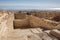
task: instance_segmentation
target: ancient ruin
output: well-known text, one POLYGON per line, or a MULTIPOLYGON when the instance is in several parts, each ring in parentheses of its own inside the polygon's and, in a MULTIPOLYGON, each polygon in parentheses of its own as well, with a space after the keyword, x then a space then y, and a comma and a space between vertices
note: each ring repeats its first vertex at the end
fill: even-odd
POLYGON ((15 11, 11 10, 6 11, 8 10, 0 10, 0 40, 60 40, 60 12, 58 11, 49 11, 37 10, 39 11, 35 10, 30 11, 28 10, 29 11, 25 10, 17 10, 19 11, 13 10, 15 11))

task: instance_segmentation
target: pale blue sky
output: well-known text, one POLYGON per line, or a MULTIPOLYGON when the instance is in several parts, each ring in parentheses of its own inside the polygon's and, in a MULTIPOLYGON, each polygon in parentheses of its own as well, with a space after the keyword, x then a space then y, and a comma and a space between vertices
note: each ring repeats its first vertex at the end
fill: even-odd
POLYGON ((0 9, 45 9, 56 8, 56 9, 60 8, 60 0, 0 0, 0 9))

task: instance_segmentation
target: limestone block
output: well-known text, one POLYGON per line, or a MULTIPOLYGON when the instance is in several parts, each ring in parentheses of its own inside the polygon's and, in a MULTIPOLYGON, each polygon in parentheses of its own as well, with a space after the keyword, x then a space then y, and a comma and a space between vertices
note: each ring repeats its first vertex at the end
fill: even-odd
POLYGON ((50 34, 55 36, 56 37, 60 39, 60 31, 59 31, 55 29, 53 30, 52 31, 51 29, 50 34))
POLYGON ((37 33, 42 33, 43 32, 42 29, 38 28, 33 28, 31 29, 30 29, 32 33, 36 34, 37 33))

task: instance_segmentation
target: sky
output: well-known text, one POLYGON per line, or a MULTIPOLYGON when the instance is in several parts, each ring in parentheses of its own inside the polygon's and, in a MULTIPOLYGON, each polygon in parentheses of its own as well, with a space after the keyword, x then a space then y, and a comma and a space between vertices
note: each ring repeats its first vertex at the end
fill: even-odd
POLYGON ((60 9, 60 0, 0 0, 0 9, 60 9))

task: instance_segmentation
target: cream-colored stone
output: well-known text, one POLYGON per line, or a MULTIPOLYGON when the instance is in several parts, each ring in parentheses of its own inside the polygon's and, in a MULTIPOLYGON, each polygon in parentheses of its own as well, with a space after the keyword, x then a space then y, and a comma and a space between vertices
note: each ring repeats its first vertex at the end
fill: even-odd
POLYGON ((55 29, 51 31, 50 30, 50 34, 55 36, 60 39, 60 31, 59 31, 55 29))

